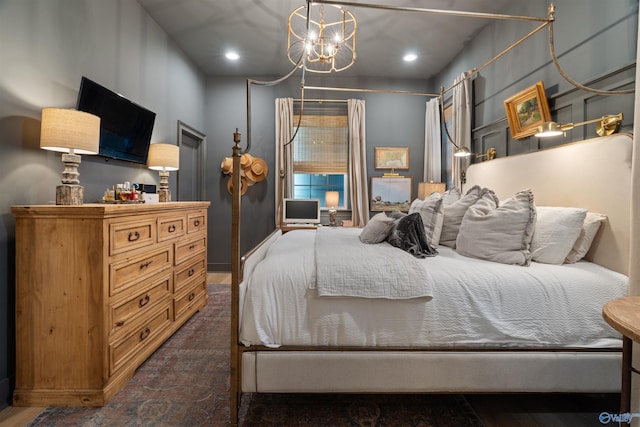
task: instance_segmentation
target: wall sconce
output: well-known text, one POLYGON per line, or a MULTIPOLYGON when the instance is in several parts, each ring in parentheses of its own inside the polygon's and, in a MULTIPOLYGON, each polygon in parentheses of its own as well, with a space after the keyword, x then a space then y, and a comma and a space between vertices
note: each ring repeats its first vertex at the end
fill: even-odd
POLYGON ((446 183, 429 181, 431 182, 419 182, 418 187, 418 199, 422 200, 426 199, 429 195, 435 192, 442 193, 446 192, 446 183))
POLYGON ((496 149, 492 147, 487 150, 484 154, 478 154, 472 153, 465 147, 457 147, 457 145, 453 155, 456 157, 467 157, 474 156, 474 158, 479 158, 486 157, 487 160, 491 160, 495 159, 496 155, 496 149))
POLYGON ((160 202, 171 202, 171 195, 168 183, 169 171, 174 171, 179 169, 179 146, 170 144, 157 143, 149 145, 149 150, 147 164, 149 169, 155 170, 159 170, 160 182, 158 193, 160 202))
POLYGON ((339 191, 327 191, 325 194, 325 201, 326 205, 329 209, 330 226, 336 226, 336 221, 337 213, 336 209, 339 204, 339 191))
POLYGON ((545 137, 557 136, 563 134, 577 126, 588 125, 586 124, 597 123, 596 128, 596 132, 598 136, 604 136, 613 134, 618 130, 622 120, 623 120, 623 113, 619 113, 615 115, 606 115, 599 118, 577 123, 560 124, 555 122, 547 122, 542 125, 538 126, 535 136, 544 138, 545 137))
POLYGON ((56 108, 43 108, 42 113, 40 148, 52 151, 62 152, 62 161, 65 166, 62 176, 62 184, 56 187, 56 205, 83 205, 84 188, 79 184, 78 166, 81 162, 80 154, 96 155, 99 150, 100 126, 100 118, 92 114, 75 110, 56 108))

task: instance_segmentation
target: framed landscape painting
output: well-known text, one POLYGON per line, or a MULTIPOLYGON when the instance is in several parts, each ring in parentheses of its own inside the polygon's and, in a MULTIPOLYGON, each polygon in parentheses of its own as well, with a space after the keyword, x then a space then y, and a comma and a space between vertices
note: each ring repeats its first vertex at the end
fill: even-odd
POLYGON ((374 147, 374 169, 409 170, 409 147, 374 147))
POLYGON ((505 100, 504 105, 512 137, 515 139, 520 139, 534 134, 538 126, 550 121, 551 117, 543 83, 540 81, 505 100))
POLYGON ((371 188, 370 211, 408 211, 411 203, 412 195, 412 177, 371 177, 371 188))

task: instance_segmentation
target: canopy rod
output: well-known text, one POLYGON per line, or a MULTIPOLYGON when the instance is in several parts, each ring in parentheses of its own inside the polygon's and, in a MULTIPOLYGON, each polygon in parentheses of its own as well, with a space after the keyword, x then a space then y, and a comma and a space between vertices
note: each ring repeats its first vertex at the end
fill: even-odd
POLYGON ((475 12, 449 10, 409 7, 382 5, 328 0, 308 0, 308 3, 329 4, 338 6, 361 7, 365 8, 389 10, 427 13, 463 17, 470 17, 490 19, 513 20, 548 22, 550 18, 544 17, 539 17, 523 16, 496 14, 491 13, 475 12))
POLYGON ((309 86, 303 85, 303 89, 312 90, 346 92, 358 92, 381 93, 396 94, 409 95, 413 95, 434 97, 438 97, 441 95, 438 93, 429 93, 410 91, 400 91, 394 90, 374 89, 352 88, 331 87, 327 87, 309 86))
POLYGON ((322 103, 346 103, 349 101, 345 99, 302 99, 298 99, 294 98, 293 101, 296 102, 301 102, 322 103))

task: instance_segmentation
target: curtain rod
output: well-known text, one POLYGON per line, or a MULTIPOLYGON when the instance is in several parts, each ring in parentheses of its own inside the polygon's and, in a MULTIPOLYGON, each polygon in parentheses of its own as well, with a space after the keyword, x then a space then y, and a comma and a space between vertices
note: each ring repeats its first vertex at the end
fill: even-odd
POLYGON ((383 93, 393 94, 414 95, 423 96, 438 97, 441 95, 438 93, 428 93, 409 91, 397 91, 393 90, 373 89, 351 88, 331 87, 327 87, 309 86, 303 85, 301 88, 310 90, 333 91, 360 92, 383 93))
POLYGON ((411 7, 380 5, 360 3, 326 0, 309 0, 309 3, 329 4, 339 6, 361 7, 365 8, 389 10, 413 12, 418 12, 463 17, 470 17, 490 19, 515 20, 537 21, 542 22, 548 22, 550 18, 544 17, 521 16, 498 14, 479 12, 473 12, 449 10, 434 9, 411 7))
POLYGON ((295 102, 302 102, 327 103, 346 103, 349 101, 345 99, 303 99, 305 100, 293 98, 294 103, 295 102))

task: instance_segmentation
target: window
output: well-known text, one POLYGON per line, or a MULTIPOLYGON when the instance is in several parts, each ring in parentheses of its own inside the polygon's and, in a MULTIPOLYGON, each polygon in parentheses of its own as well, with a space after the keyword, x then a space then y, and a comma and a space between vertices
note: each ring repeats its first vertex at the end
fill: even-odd
MULTIPOLYGON (((340 195, 340 208, 348 208, 348 132, 347 117, 346 113, 338 115, 303 115, 300 126, 293 143, 293 156, 294 160, 293 169, 294 176, 293 185, 293 198, 319 198, 322 207, 326 207, 325 196, 326 191, 338 191, 340 195)), ((300 116, 296 116, 293 122, 297 125, 300 116)))

